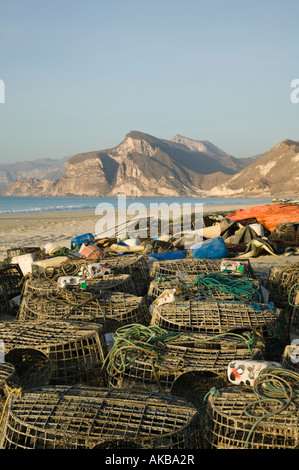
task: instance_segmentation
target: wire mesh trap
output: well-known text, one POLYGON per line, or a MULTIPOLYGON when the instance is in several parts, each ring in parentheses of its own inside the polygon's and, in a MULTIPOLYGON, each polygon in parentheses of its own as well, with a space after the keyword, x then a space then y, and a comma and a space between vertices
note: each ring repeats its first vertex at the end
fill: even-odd
POLYGON ((24 321, 13 321, 0 323, 0 338, 4 343, 5 359, 14 366, 23 388, 32 388, 38 386, 50 384, 65 384, 82 383, 90 385, 100 384, 102 380, 101 374, 103 361, 107 353, 107 348, 101 325, 81 324, 76 322, 24 321))
POLYGON ((179 449, 197 449, 199 444, 198 427, 198 413, 192 405, 176 397, 172 397, 157 393, 133 390, 80 386, 76 385, 71 387, 61 386, 40 388, 24 393, 21 398, 15 394, 11 395, 8 409, 3 422, 0 444, 0 448, 5 449, 94 449, 98 448, 179 449))
POLYGON ((147 293, 149 285, 149 270, 145 256, 126 254, 122 256, 113 256, 105 257, 105 261, 110 265, 114 273, 123 274, 129 274, 131 277, 135 286, 136 291, 136 295, 143 296, 147 293))
POLYGON ((114 334, 114 344, 104 362, 104 366, 108 379, 108 386, 119 388, 138 388, 159 391, 163 393, 172 393, 185 398, 187 392, 188 401, 200 408, 203 397, 212 386, 227 386, 226 373, 228 363, 232 360, 237 358, 241 360, 260 356, 261 352, 255 344, 253 337, 232 334, 211 336, 205 335, 189 336, 183 333, 172 333, 155 326, 130 325, 119 329, 114 334))
POLYGON ((197 275, 178 275, 173 277, 169 277, 162 275, 157 275, 155 279, 150 284, 147 296, 147 300, 150 305, 153 301, 158 297, 167 289, 176 289, 176 296, 180 296, 186 300, 190 298, 220 300, 222 299, 249 302, 263 302, 264 298, 261 289, 259 281, 242 276, 238 276, 230 273, 218 272, 213 273, 201 273, 197 275))
POLYGON ((36 259, 45 259, 47 256, 41 251, 40 247, 15 247, 7 250, 7 256, 8 260, 10 260, 16 256, 27 254, 34 254, 36 257, 36 259))
POLYGON ((159 326, 164 329, 171 331, 188 332, 195 332, 215 334, 238 331, 256 331, 265 341, 265 358, 274 360, 279 360, 286 345, 289 344, 290 338, 287 322, 282 311, 274 307, 274 305, 256 304, 249 304, 240 302, 222 301, 200 301, 192 299, 184 302, 177 301, 159 306, 153 310, 151 324, 159 326))
MULTIPOLYGON (((126 274, 106 274, 102 277, 97 279, 90 279, 86 280, 86 287, 84 291, 97 294, 103 291, 116 292, 122 292, 134 295, 136 295, 135 287, 130 275, 126 274)), ((30 276, 27 276, 22 293, 23 296, 33 293, 40 296, 57 293, 57 294, 61 293, 61 288, 57 284, 57 280, 49 279, 43 279, 30 276)), ((76 290, 78 291, 83 290, 78 286, 66 286, 64 290, 76 290)))
POLYGON ((19 265, 15 264, 11 264, 0 267, 0 285, 5 293, 9 300, 16 296, 20 295, 22 290, 24 277, 19 265))
POLYGON ((143 297, 138 297, 134 295, 121 292, 103 292, 97 297, 88 292, 64 291, 58 294, 48 294, 45 298, 34 294, 29 294, 23 298, 17 316, 18 320, 62 320, 81 321, 99 323, 103 326, 104 332, 113 332, 117 328, 125 324, 132 323, 137 323, 148 324, 150 320, 150 316, 148 307, 143 297))
POLYGON ((1 417, 2 413, 7 397, 10 386, 11 388, 16 382, 17 384, 17 376, 15 368, 13 365, 7 362, 4 362, 0 363, 0 415, 1 417))
MULTIPOLYGON (((154 262, 150 270, 149 274, 150 280, 156 279, 156 276, 161 275, 168 277, 175 277, 181 274, 193 275, 197 275, 200 273, 205 273, 207 274, 220 271, 223 260, 219 259, 196 259, 189 257, 185 257, 187 258, 177 260, 173 260, 159 261, 154 262)), ((249 260, 242 260, 242 264, 244 265, 244 269, 243 274, 253 279, 256 277, 249 260)), ((232 258, 228 261, 233 262, 235 258, 232 258)))
POLYGON ((276 266, 271 268, 267 283, 267 288, 269 292, 270 299, 280 308, 284 311, 289 324, 290 332, 299 333, 299 321, 298 317, 299 313, 299 263, 295 263, 294 265, 285 265, 280 267, 276 266))
POLYGON ((277 369, 269 367, 261 371, 253 387, 233 387, 229 389, 211 390, 204 403, 203 421, 204 437, 204 447, 212 449, 297 449, 299 445, 298 435, 298 426, 299 408, 298 395, 299 375, 283 368, 277 369))
POLYGON ((11 309, 8 297, 7 296, 5 289, 0 285, 0 317, 7 316, 5 315, 10 315, 11 311, 11 309))

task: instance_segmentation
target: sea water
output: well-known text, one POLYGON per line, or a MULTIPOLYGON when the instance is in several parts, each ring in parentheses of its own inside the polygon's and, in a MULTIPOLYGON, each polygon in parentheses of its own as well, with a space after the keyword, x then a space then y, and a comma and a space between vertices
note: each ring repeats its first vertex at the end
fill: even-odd
MULTIPOLYGON (((105 203, 112 204, 116 209, 118 206, 118 197, 38 197, 0 196, 0 215, 11 214, 33 213, 46 212, 73 211, 94 211, 99 204, 105 203)), ((127 208, 130 204, 138 202, 142 204, 146 207, 150 207, 153 204, 165 203, 169 205, 174 203, 181 204, 201 204, 210 206, 212 210, 214 206, 235 204, 237 211, 238 205, 247 204, 255 205, 262 203, 268 204, 273 199, 261 198, 159 198, 137 198, 127 197, 126 202, 127 208)))

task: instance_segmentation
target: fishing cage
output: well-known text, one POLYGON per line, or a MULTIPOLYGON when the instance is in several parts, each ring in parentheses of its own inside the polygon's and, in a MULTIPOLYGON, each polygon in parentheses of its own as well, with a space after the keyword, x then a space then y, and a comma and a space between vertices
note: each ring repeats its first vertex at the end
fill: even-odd
POLYGON ((110 265, 113 273, 122 274, 129 274, 131 277, 135 286, 136 291, 136 295, 143 296, 147 293, 149 285, 149 270, 146 258, 142 255, 128 254, 120 256, 113 256, 105 257, 105 261, 110 265))
POLYGON ((167 289, 175 289, 177 295, 186 299, 194 297, 198 299, 225 300, 233 300, 249 302, 264 302, 264 296, 259 281, 255 279, 249 279, 244 277, 236 276, 232 274, 216 273, 203 274, 196 275, 179 275, 172 277, 166 277, 163 275, 157 275, 155 280, 152 280, 149 286, 147 297, 148 304, 152 303, 159 296, 167 289))
POLYGON ((280 362, 283 367, 294 372, 299 373, 299 341, 297 341, 296 344, 291 344, 286 346, 281 358, 280 362))
POLYGON ((22 272, 18 264, 8 264, 0 267, 0 287, 4 290, 6 295, 9 300, 16 296, 20 295, 22 290, 24 277, 22 272))
POLYGON ((8 297, 7 296, 5 289, 0 285, 0 318, 11 314, 11 309, 8 297))
POLYGON ((49 387, 42 387, 23 394, 21 398, 15 394, 11 395, 8 408, 3 421, 0 443, 0 448, 5 449, 114 449, 118 448, 129 449, 194 449, 199 448, 200 442, 198 427, 199 416, 195 408, 189 403, 176 397, 166 396, 162 394, 137 390, 115 389, 75 385, 70 387, 63 386, 49 387))
POLYGON ((244 386, 236 386, 210 392, 204 404, 203 413, 203 448, 209 449, 297 449, 299 445, 298 422, 299 412, 298 391, 290 405, 282 409, 281 401, 271 394, 266 399, 256 394, 252 388, 244 386))
POLYGON ((35 255, 35 256, 37 260, 46 259, 47 255, 44 254, 40 248, 41 247, 15 247, 7 250, 7 256, 8 260, 10 260, 19 255, 31 254, 35 255))
POLYGON ((271 268, 270 271, 267 283, 267 288, 269 292, 269 297, 279 308, 283 309, 289 325, 290 332, 297 334, 299 333, 299 321, 298 317, 299 313, 299 263, 295 263, 294 265, 285 265, 280 267, 276 266, 271 268))
POLYGON ((279 360, 286 345, 289 344, 290 338, 288 327, 284 314, 281 310, 269 305, 263 304, 249 304, 240 302, 222 301, 200 301, 192 299, 184 302, 174 302, 155 307, 152 314, 151 325, 156 325, 169 331, 188 332, 196 332, 210 334, 217 334, 238 331, 250 331, 260 335, 265 340, 265 359, 275 360, 279 360))
MULTIPOLYGON (((185 259, 171 260, 155 261, 152 266, 149 273, 150 280, 156 279, 156 276, 162 275, 166 277, 175 277, 181 274, 193 275, 197 275, 200 273, 205 273, 207 274, 221 271, 221 265, 224 261, 221 259, 197 259, 190 257, 183 258, 185 259)), ((253 269, 250 263, 250 260, 242 260, 242 264, 244 267, 243 274, 250 278, 255 279, 256 277, 253 269)), ((234 258, 229 258, 229 262, 237 261, 240 262, 240 260, 234 260, 234 258)))
POLYGON ((106 341, 101 326, 92 324, 86 325, 78 322, 20 321, 13 321, 0 323, 0 339, 4 342, 5 357, 8 362, 14 365, 22 387, 27 389, 50 384, 66 384, 81 383, 90 385, 101 384, 102 365, 107 352, 106 341))
POLYGON ((170 393, 185 399, 190 402, 201 412, 202 400, 206 393, 213 387, 223 387, 229 385, 226 375, 227 366, 233 360, 237 359, 242 360, 262 357, 262 350, 246 338, 239 335, 223 335, 215 336, 203 335, 189 336, 184 334, 170 335, 170 339, 163 343, 164 332, 151 327, 147 329, 148 341, 144 335, 142 342, 138 325, 133 325, 130 333, 128 328, 122 339, 121 330, 116 332, 115 338, 117 343, 109 352, 104 364, 109 387, 143 389, 170 393), (156 344, 151 344, 151 337, 153 333, 160 334, 156 344))
MULTIPOLYGON (((122 292, 134 295, 136 295, 135 287, 130 275, 124 274, 105 274, 102 278, 86 279, 86 283, 87 287, 83 291, 98 294, 103 291, 114 292, 122 292)), ((37 277, 27 276, 22 293, 23 297, 32 293, 41 296, 46 296, 49 294, 58 294, 62 292, 62 288, 58 287, 57 280, 36 278, 37 277)), ((66 291, 70 290, 81 291, 80 286, 64 286, 66 291)))
POLYGON ((150 320, 150 316, 148 307, 143 297, 138 297, 134 295, 121 292, 115 292, 103 291, 97 297, 89 292, 64 291, 57 294, 49 294, 45 297, 34 294, 29 294, 23 297, 19 309, 17 316, 17 320, 57 320, 64 320, 100 323, 103 328, 105 333, 112 332, 117 328, 125 324, 134 323, 148 324, 150 320))
POLYGON ((14 387, 18 380, 15 368, 12 364, 6 362, 2 362, 1 364, 0 362, 0 417, 2 416, 3 410, 10 388, 14 387))

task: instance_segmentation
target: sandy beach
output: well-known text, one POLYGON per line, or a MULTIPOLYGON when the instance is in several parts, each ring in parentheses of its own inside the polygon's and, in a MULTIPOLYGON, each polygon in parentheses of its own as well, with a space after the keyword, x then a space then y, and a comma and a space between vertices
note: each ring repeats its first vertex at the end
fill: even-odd
MULTIPOLYGON (((96 228, 97 223, 101 217, 94 212, 96 211, 76 211, 37 213, 25 214, 12 214, 0 216, 0 259, 6 258, 7 249, 18 247, 38 247, 42 248, 47 242, 56 243, 62 247, 70 248, 71 239, 82 234, 89 232, 94 235, 98 235, 96 228)), ((244 209, 254 206, 251 204, 228 204, 226 205, 204 205, 203 210, 204 214, 214 214, 224 212, 233 212, 239 209, 244 209)), ((258 204, 255 205, 263 205, 262 203, 258 204)))

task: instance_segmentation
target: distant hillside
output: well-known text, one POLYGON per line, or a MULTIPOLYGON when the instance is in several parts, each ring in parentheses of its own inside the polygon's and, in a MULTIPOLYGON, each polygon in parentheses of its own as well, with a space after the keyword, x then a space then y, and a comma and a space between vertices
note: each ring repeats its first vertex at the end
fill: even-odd
POLYGON ((35 179, 20 179, 9 186, 6 191, 5 195, 33 195, 64 196, 116 196, 122 194, 138 197, 180 197, 203 196, 207 194, 211 188, 224 182, 242 169, 248 162, 244 159, 239 159, 231 156, 212 144, 205 141, 197 141, 176 136, 171 140, 162 139, 137 131, 129 132, 120 144, 113 148, 109 149, 77 154, 65 161, 65 172, 60 178, 51 180, 48 176, 39 180, 35 179))
POLYGON ((9 164, 0 164, 0 194, 6 190, 9 184, 22 178, 49 179, 59 179, 65 173, 65 161, 70 157, 65 157, 60 159, 44 158, 37 159, 33 161, 26 161, 9 164))
POLYGON ((215 196, 236 196, 240 195, 244 196, 285 197, 297 197, 299 193, 298 189, 299 177, 299 142, 287 139, 274 146, 274 147, 257 161, 248 166, 241 171, 225 181, 217 185, 211 189, 210 195, 215 196))

